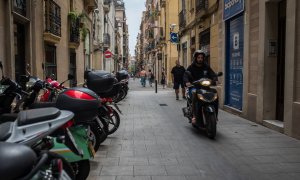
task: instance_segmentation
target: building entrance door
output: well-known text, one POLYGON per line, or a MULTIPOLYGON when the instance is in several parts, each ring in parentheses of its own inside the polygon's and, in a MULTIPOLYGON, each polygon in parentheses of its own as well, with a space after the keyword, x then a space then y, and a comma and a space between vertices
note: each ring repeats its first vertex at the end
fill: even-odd
POLYGON ((14 24, 14 43, 15 61, 15 78, 18 83, 20 75, 25 75, 26 73, 26 68, 25 49, 25 27, 23 24, 15 23, 14 24))
POLYGON ((276 119, 282 121, 283 121, 284 117, 284 86, 285 80, 284 82, 285 76, 285 49, 286 29, 286 0, 284 0, 279 2, 278 7, 278 48, 277 69, 277 82, 276 105, 276 119))

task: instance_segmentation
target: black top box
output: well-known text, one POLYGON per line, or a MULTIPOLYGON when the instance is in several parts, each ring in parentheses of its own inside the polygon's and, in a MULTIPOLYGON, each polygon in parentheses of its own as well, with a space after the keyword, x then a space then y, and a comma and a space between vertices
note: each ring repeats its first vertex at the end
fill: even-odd
POLYGON ((120 70, 122 71, 118 71, 116 74, 116 78, 118 79, 118 81, 124 80, 122 79, 127 79, 129 74, 128 73, 126 70, 120 70))
POLYGON ((104 93, 108 92, 112 90, 115 79, 114 75, 109 72, 101 70, 98 70, 94 71, 87 71, 85 72, 86 84, 87 82, 87 87, 93 91, 98 94, 100 93, 104 93))

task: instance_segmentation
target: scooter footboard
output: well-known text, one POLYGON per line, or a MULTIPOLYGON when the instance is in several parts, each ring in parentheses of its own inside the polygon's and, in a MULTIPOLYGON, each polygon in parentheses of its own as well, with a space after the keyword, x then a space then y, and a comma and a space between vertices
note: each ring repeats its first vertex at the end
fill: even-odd
POLYGON ((88 137, 87 133, 88 127, 86 126, 74 126, 76 127, 71 127, 70 130, 71 133, 77 146, 81 151, 82 156, 78 155, 77 155, 69 149, 66 145, 62 143, 58 143, 56 137, 54 143, 54 147, 50 150, 64 157, 67 161, 72 162, 89 159, 93 158, 95 153, 93 147, 88 139, 88 137))

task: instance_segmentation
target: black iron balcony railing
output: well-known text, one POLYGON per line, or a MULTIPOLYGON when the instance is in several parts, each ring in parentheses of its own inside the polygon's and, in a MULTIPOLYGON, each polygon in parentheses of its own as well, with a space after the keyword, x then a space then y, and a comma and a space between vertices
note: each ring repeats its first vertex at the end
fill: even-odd
POLYGON ((61 10, 60 6, 56 4, 53 0, 45 0, 45 23, 46 27, 45 32, 51 33, 58 36, 61 36, 61 10))
POLYGON ((22 16, 26 17, 26 0, 14 0, 13 3, 13 5, 14 11, 21 15, 24 15, 22 16))
POLYGON ((202 10, 207 10, 208 8, 208 0, 196 0, 196 12, 198 12, 202 10))
POLYGON ((80 21, 79 18, 76 18, 76 20, 72 20, 70 23, 70 42, 72 42, 79 43, 80 41, 80 33, 79 29, 80 25, 80 21))
POLYGON ((184 8, 179 14, 179 26, 180 28, 184 28, 186 25, 186 12, 184 8))

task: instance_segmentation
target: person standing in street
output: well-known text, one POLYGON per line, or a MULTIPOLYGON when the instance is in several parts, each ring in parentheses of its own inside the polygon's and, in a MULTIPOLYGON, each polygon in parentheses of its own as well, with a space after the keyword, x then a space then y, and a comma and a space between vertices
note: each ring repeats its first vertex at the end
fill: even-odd
POLYGON ((166 77, 164 69, 162 69, 161 80, 161 84, 163 87, 163 89, 165 89, 166 79, 166 77))
POLYGON ((144 88, 146 84, 146 72, 143 68, 140 72, 141 84, 144 88))
POLYGON ((185 69, 182 65, 181 67, 180 63, 178 59, 176 62, 176 65, 172 68, 172 72, 171 70, 173 85, 174 83, 173 89, 175 89, 176 99, 177 100, 179 100, 179 86, 181 87, 182 93, 182 98, 185 99, 186 99, 185 94, 185 86, 183 81, 183 77, 185 72, 185 69))

